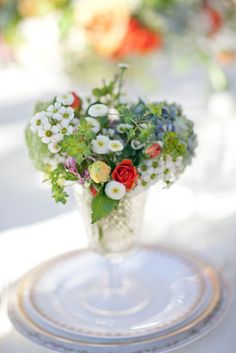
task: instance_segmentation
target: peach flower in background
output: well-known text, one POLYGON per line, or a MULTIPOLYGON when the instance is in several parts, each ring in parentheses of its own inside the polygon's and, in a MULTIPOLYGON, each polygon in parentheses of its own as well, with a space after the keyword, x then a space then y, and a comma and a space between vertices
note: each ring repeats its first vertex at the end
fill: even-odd
POLYGON ((77 11, 76 9, 75 19, 78 26, 82 27, 89 41, 98 54, 105 56, 112 56, 119 48, 127 32, 128 28, 130 14, 129 13, 129 9, 125 1, 121 0, 101 0, 97 1, 91 0, 83 0, 78 2, 77 11))

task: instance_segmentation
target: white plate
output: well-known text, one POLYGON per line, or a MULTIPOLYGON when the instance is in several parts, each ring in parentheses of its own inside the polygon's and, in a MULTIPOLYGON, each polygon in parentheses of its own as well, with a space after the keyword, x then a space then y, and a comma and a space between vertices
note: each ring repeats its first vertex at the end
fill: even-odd
POLYGON ((118 317, 107 317, 92 314, 80 305, 77 306, 80 291, 87 281, 91 281, 95 278, 99 278, 106 269, 104 259, 94 253, 86 251, 76 252, 66 256, 58 258, 45 265, 41 266, 27 276, 20 282, 19 291, 22 295, 24 309, 31 320, 44 330, 63 337, 74 339, 79 337, 85 340, 97 342, 103 340, 113 342, 121 339, 125 341, 154 336, 162 336, 180 329, 188 325, 193 326, 206 315, 217 304, 219 297, 219 284, 214 272, 206 265, 186 255, 176 253, 165 249, 145 247, 128 257, 123 263, 120 269, 121 275, 132 278, 136 278, 146 292, 150 299, 148 305, 142 310, 134 314, 118 317))
MULTIPOLYGON (((22 279, 12 293, 9 305, 9 313, 15 327, 23 334, 31 340, 49 349, 61 352, 79 353, 83 352, 94 353, 102 352, 117 353, 123 352, 132 353, 139 351, 165 352, 186 344, 200 337, 214 327, 223 316, 228 299, 228 292, 223 289, 217 275, 213 269, 198 260, 185 255, 163 249, 151 248, 146 247, 137 253, 131 256, 129 262, 125 266, 132 274, 136 273, 138 258, 139 260, 139 271, 143 268, 147 270, 150 264, 158 260, 159 265, 165 266, 165 276, 159 274, 157 278, 166 282, 162 278, 171 278, 175 284, 170 290, 173 294, 186 293, 191 296, 192 300, 188 299, 187 304, 190 309, 190 302, 195 308, 195 314, 191 315, 191 309, 186 315, 187 309, 182 305, 185 314, 181 315, 179 308, 175 311, 170 307, 166 311, 172 320, 176 318, 177 322, 172 324, 168 321, 156 322, 159 314, 147 315, 143 322, 147 323, 151 318, 155 318, 155 325, 151 329, 147 328, 140 330, 140 322, 136 320, 136 325, 134 330, 127 328, 127 321, 123 334, 119 337, 115 330, 103 329, 95 332, 93 337, 93 326, 88 334, 78 331, 84 327, 84 321, 73 319, 75 330, 67 327, 63 321, 54 325, 55 318, 51 317, 53 313, 61 318, 71 318, 71 312, 68 313, 61 298, 61 294, 69 293, 72 287, 77 286, 79 282, 73 280, 74 268, 75 264, 83 263, 87 268, 90 263, 94 273, 100 269, 95 255, 87 252, 78 252, 57 258, 38 268, 22 279), (196 289, 200 287, 204 289, 200 296, 188 288, 193 284, 192 288, 196 289), (168 268, 172 269, 176 276, 170 276, 168 268), (32 303, 30 298, 33 291, 36 296, 32 303), (46 318, 41 315, 41 309, 45 310, 46 318), (131 331, 132 335, 125 336, 125 332, 131 331), (72 276, 68 283, 68 272, 72 276), (186 280, 181 280, 179 276, 183 276, 186 280), (174 291, 180 284, 179 291, 174 291), (175 318, 174 312, 179 313, 175 318), (93 260, 97 265, 95 269, 93 260), (55 288, 59 291, 56 295, 55 288), (40 300, 42 294, 44 299, 40 300), (195 282, 194 277, 198 277, 195 282), (46 298, 51 301, 46 302, 46 298)), ((147 272, 148 277, 151 273, 157 275, 157 270, 154 265, 151 271, 147 272)), ((171 303, 177 303, 171 295, 171 303)), ((162 286, 162 288, 169 288, 169 286, 162 286)), ((153 314, 153 308, 151 304, 151 311, 153 314)))

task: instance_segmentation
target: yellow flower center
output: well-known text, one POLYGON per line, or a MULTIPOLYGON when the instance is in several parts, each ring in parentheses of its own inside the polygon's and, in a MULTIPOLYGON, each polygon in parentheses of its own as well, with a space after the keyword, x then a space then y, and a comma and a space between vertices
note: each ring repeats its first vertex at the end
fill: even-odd
POLYGON ((48 131, 47 130, 45 134, 47 137, 51 137, 52 136, 52 132, 49 130, 48 131))

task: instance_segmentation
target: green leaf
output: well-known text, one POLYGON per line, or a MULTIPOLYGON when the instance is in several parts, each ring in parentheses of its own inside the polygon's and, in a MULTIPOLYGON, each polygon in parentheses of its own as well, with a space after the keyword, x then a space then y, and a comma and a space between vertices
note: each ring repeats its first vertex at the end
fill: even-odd
POLYGON ((135 119, 135 115, 127 106, 123 105, 122 105, 118 107, 118 110, 121 117, 125 123, 132 123, 135 119))
POLYGON ((102 94, 101 89, 97 88, 94 88, 92 91, 93 95, 96 97, 100 97, 102 94))
POLYGON ((117 204, 118 204, 119 201, 108 198, 105 194, 103 189, 101 189, 97 195, 93 198, 91 203, 92 213, 92 224, 97 222, 103 218, 109 215, 117 204))

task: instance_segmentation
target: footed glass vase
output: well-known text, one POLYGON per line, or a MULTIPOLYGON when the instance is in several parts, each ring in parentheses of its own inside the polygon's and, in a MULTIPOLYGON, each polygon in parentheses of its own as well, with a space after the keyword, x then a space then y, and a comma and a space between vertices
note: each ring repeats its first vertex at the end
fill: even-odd
POLYGON ((117 209, 115 209, 106 217, 94 224, 91 223, 91 204, 92 196, 85 190, 78 186, 74 189, 80 212, 83 218, 88 236, 90 248, 103 258, 104 264, 103 268, 98 277, 88 283, 82 290, 79 295, 83 297, 82 305, 93 314, 109 317, 125 316, 140 310, 147 304, 147 293, 138 279, 130 276, 122 270, 123 264, 127 261, 129 254, 137 248, 141 232, 146 196, 146 192, 130 197, 126 197, 120 201, 117 209))

